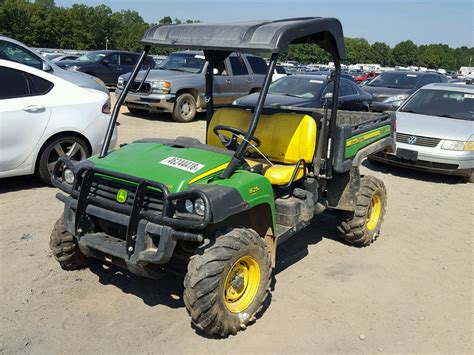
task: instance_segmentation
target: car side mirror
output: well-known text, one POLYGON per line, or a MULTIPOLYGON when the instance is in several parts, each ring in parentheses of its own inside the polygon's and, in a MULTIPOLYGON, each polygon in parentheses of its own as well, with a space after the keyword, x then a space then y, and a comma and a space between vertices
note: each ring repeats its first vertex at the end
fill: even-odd
POLYGON ((401 106, 401 102, 400 101, 396 101, 398 102, 395 102, 392 104, 392 108, 396 109, 395 110, 399 108, 401 106))
POLYGON ((110 63, 108 58, 104 58, 102 62, 103 65, 108 65, 110 63))
POLYGON ((332 100, 333 96, 333 93, 332 92, 328 92, 324 94, 323 97, 324 100, 332 100))
POLYGON ((42 70, 46 72, 52 71, 53 70, 50 64, 44 61, 42 63, 42 70))

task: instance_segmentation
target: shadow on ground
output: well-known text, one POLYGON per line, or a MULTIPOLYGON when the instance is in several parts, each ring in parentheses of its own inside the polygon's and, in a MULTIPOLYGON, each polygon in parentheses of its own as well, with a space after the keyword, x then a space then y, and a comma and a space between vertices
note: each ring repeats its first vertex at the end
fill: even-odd
MULTIPOLYGON (((127 111, 122 111, 121 114, 125 116, 130 117, 142 119, 149 121, 158 121, 166 123, 176 123, 172 118, 170 113, 160 112, 156 112, 156 111, 145 114, 134 114, 130 113, 127 109, 127 111)), ((206 114, 201 112, 196 114, 195 118, 191 122, 199 121, 203 120, 204 122, 206 119, 206 114)), ((187 124, 182 122, 179 124, 187 124)))
POLYGON ((370 170, 379 172, 385 174, 389 174, 397 177, 411 179, 419 181, 434 183, 447 184, 454 185, 452 184, 464 183, 459 176, 446 175, 435 173, 417 170, 386 164, 379 162, 370 161, 366 158, 361 164, 370 170))
POLYGON ((36 176, 32 175, 23 176, 4 178, 0 178, 0 194, 11 192, 40 188, 47 187, 46 185, 39 180, 36 176))

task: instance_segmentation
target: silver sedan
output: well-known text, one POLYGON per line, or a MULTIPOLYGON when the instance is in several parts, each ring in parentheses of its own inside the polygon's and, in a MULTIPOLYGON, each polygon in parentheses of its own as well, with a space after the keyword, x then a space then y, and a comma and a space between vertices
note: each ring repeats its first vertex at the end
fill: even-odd
POLYGON ((407 167, 447 174, 463 176, 468 182, 474 182, 474 87, 451 84, 430 84, 415 92, 399 109, 396 113, 397 123, 396 144, 397 148, 394 154, 384 152, 373 155, 369 159, 407 167))

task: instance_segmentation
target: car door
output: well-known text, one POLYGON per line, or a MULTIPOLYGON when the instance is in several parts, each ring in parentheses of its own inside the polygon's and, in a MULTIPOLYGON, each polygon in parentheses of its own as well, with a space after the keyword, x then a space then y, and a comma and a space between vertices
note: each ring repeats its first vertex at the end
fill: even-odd
POLYGON ((218 64, 214 70, 214 92, 213 97, 215 105, 226 105, 232 103, 233 99, 232 90, 233 90, 232 83, 233 76, 230 75, 230 63, 228 58, 222 63, 218 64))
MULTIPOLYGON (((132 72, 135 65, 138 62, 139 56, 138 54, 128 53, 121 53, 120 56, 120 66, 122 69, 122 73, 118 74, 120 75, 132 72)), ((118 81, 118 77, 117 75, 117 79, 118 81)))
MULTIPOLYGON (((268 69, 268 65, 266 63, 262 58, 255 56, 247 55, 246 59, 251 68, 252 72, 252 89, 261 89, 264 79, 266 73, 268 69)), ((282 67, 280 68, 286 76, 285 69, 282 67)), ((281 72, 278 74, 282 74, 281 72)))
POLYGON ((20 165, 30 156, 45 130, 51 115, 51 108, 45 103, 44 96, 54 87, 53 83, 33 75, 16 69, 5 67, 0 67, 0 83, 10 83, 7 85, 0 85, 0 172, 12 171, 20 165))
POLYGON ((117 85, 118 77, 123 73, 123 69, 120 64, 120 53, 113 53, 105 56, 102 60, 97 71, 96 72, 98 77, 104 81, 108 85, 117 85))
POLYGON ((251 88, 251 82, 252 80, 243 57, 244 56, 230 56, 229 61, 231 66, 232 76, 232 96, 231 101, 243 96, 248 95, 251 88))
POLYGON ((360 110, 362 106, 362 101, 357 89, 354 87, 355 85, 345 79, 341 79, 340 92, 340 99, 341 97, 339 108, 343 110, 360 110))

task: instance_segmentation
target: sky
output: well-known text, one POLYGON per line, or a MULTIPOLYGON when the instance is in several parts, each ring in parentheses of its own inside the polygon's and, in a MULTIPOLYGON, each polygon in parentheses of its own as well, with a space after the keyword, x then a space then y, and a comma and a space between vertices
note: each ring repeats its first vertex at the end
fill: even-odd
POLYGON ((182 19, 197 19, 209 23, 251 20, 266 20, 308 16, 337 17, 342 23, 345 36, 366 38, 370 43, 382 41, 393 47, 398 42, 409 39, 418 44, 443 43, 455 47, 464 46, 474 47, 474 0, 312 0, 108 0, 55 0, 56 5, 68 7, 75 3, 90 5, 106 4, 115 11, 125 9, 135 10, 148 22, 156 22, 164 16, 182 19))

